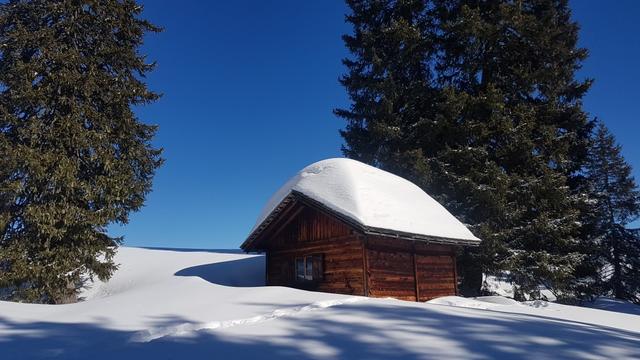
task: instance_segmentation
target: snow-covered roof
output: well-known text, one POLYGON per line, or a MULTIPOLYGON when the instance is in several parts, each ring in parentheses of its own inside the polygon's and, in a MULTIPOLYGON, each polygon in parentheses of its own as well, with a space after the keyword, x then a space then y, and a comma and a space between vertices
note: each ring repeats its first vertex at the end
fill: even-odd
POLYGON ((250 234, 249 239, 260 231, 264 222, 279 208, 282 202, 294 193, 299 193, 321 204, 325 207, 359 224, 364 228, 379 229, 431 238, 461 240, 467 243, 481 242, 467 228, 441 205, 416 185, 405 179, 375 167, 354 160, 343 158, 335 158, 320 161, 307 166, 287 182, 273 195, 260 214, 250 234))

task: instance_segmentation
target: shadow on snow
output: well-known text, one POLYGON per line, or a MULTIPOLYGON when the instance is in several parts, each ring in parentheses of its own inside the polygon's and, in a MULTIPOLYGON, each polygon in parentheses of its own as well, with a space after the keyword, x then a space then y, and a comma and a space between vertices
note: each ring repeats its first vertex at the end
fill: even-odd
MULTIPOLYGON (((225 330, 198 331, 183 337, 166 337, 146 343, 129 342, 134 332, 109 329, 92 324, 68 324, 41 322, 23 323, 10 322, 0 316, 0 326, 7 330, 8 335, 0 339, 0 352, 3 359, 22 359, 55 357, 69 359, 91 358, 95 360, 116 358, 121 359, 154 358, 173 359, 201 358, 205 356, 240 359, 267 358, 318 358, 415 359, 450 357, 483 359, 488 358, 560 358, 595 357, 640 358, 640 334, 597 326, 558 320, 552 322, 536 316, 493 313, 489 318, 485 312, 457 308, 455 315, 451 310, 419 307, 400 307, 387 304, 366 302, 335 307, 311 314, 278 319, 272 322, 286 321, 275 336, 259 332, 261 324, 225 330), (330 316, 323 316, 324 311, 330 312, 330 316)), ((184 319, 172 317, 159 320, 155 325, 168 327, 186 323, 184 319)))
POLYGON ((585 303, 586 307, 608 311, 630 314, 635 315, 640 315, 640 305, 635 304, 628 302, 615 299, 607 298, 602 297, 597 299, 593 302, 589 302, 585 303))
MULTIPOLYGON (((27 359, 50 358, 79 359, 133 359, 144 358, 181 359, 209 357, 243 359, 264 358, 290 359, 309 358, 392 359, 434 359, 448 357, 481 359, 500 358, 568 358, 585 357, 608 358, 640 358, 640 333, 540 316, 438 306, 400 306, 372 301, 336 306, 331 308, 251 325, 240 325, 231 329, 194 331, 181 337, 165 337, 145 343, 130 342, 135 332, 107 328, 108 319, 96 319, 94 323, 69 324, 45 322, 13 322, 0 316, 0 327, 6 335, 0 336, 0 354, 3 359, 27 359)), ((175 276, 195 276, 214 284, 228 286, 261 286, 264 272, 264 257, 258 256, 237 260, 193 266, 176 272, 175 276)), ((178 316, 149 319, 155 328, 169 328, 190 322, 178 316)), ((282 304, 271 304, 277 308, 282 304)))
POLYGON ((246 258, 206 264, 189 267, 178 271, 173 275, 180 276, 192 276, 199 277, 208 282, 219 285, 239 287, 246 287, 265 286, 264 280, 265 262, 264 256, 255 256, 246 258))

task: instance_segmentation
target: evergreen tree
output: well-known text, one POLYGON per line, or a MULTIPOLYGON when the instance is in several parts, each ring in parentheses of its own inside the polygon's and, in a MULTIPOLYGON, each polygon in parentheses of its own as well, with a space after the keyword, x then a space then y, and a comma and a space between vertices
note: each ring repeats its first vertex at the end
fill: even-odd
POLYGON ((581 107, 581 99, 590 86, 590 81, 576 81, 575 73, 588 53, 577 46, 578 25, 571 20, 569 7, 566 0, 523 0, 515 1, 435 0, 432 15, 439 25, 437 71, 446 96, 445 102, 454 104, 456 110, 446 115, 453 124, 459 123, 472 130, 439 156, 444 158, 443 182, 451 184, 454 202, 464 204, 458 207, 459 211, 468 213, 469 222, 479 225, 479 234, 484 240, 480 259, 486 272, 508 270, 516 286, 516 297, 539 296, 538 285, 545 285, 560 295, 568 296, 575 271, 575 264, 580 264, 579 211, 582 199, 577 192, 577 175, 584 163, 591 124, 581 107), (492 201, 479 207, 475 196, 464 196, 474 192, 482 198, 489 197, 492 201), (484 160, 467 165, 469 154, 481 154, 484 160), (497 165, 488 173, 483 162, 497 165))
POLYGON ((629 224, 640 217, 640 191, 631 173, 632 169, 621 154, 621 148, 604 124, 600 123, 593 137, 593 144, 590 150, 587 168, 587 177, 588 191, 592 200, 589 227, 591 231, 590 236, 595 250, 593 258, 599 271, 595 283, 600 294, 612 295, 617 298, 640 303, 640 231, 627 228, 629 224))
POLYGON ((425 35, 429 27, 424 16, 425 2, 421 0, 378 1, 347 0, 352 12, 347 17, 347 21, 353 24, 354 34, 342 36, 345 44, 354 56, 343 60, 349 72, 339 80, 345 87, 352 101, 350 109, 338 109, 334 112, 347 121, 347 127, 341 133, 347 145, 342 148, 346 156, 377 166, 409 178, 420 184, 425 184, 426 161, 421 148, 417 144, 419 138, 431 133, 433 108, 432 103, 423 100, 432 96, 430 86, 431 75, 424 62, 432 51, 432 45, 425 35))
POLYGON ((160 31, 157 27, 138 17, 143 9, 132 0, 12 0, 0 6, 0 284, 12 300, 53 303, 74 301, 78 289, 86 279, 96 276, 104 281, 117 269, 112 258, 122 238, 109 237, 105 228, 111 223, 127 223, 129 212, 139 210, 151 188, 154 171, 161 164, 160 151, 150 144, 157 128, 138 121, 131 106, 151 103, 159 96, 148 89, 142 78, 153 68, 138 51, 145 33, 160 31))
POLYGON ((396 10, 414 2, 405 1, 373 1, 347 1, 353 13, 346 18, 354 26, 354 35, 344 37, 353 57, 345 61, 349 71, 342 81, 352 100, 351 110, 336 112, 348 121, 342 134, 346 141, 345 154, 391 170, 416 182, 471 228, 483 241, 480 249, 466 252, 462 259, 465 281, 474 280, 467 288, 478 291, 482 272, 501 272, 508 270, 517 286, 517 297, 540 297, 539 286, 544 285, 568 296, 577 265, 582 257, 579 251, 579 210, 583 200, 577 191, 578 173, 584 163, 591 124, 581 108, 581 100, 591 81, 578 81, 574 76, 587 52, 577 46, 578 25, 571 20, 567 2, 563 0, 480 1, 474 0, 432 0, 413 6, 409 22, 396 10), (412 37, 399 37, 393 25, 405 21, 414 30, 412 37), (403 51, 417 48, 425 50, 413 53, 408 62, 403 51))

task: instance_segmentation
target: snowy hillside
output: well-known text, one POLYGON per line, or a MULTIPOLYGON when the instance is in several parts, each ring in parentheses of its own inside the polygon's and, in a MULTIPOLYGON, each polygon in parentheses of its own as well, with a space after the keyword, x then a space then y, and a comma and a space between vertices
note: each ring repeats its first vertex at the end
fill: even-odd
POLYGON ((543 302, 519 303, 500 297, 465 299, 455 297, 439 298, 427 304, 309 292, 281 287, 263 287, 263 258, 231 252, 176 251, 122 248, 117 257, 122 266, 110 282, 97 285, 85 292, 86 301, 76 304, 50 306, 0 302, 0 359, 54 358, 127 359, 149 358, 170 359, 205 358, 263 359, 278 358, 347 358, 388 359, 441 358, 640 358, 640 313, 635 305, 604 301, 594 304, 614 311, 566 306, 543 302))

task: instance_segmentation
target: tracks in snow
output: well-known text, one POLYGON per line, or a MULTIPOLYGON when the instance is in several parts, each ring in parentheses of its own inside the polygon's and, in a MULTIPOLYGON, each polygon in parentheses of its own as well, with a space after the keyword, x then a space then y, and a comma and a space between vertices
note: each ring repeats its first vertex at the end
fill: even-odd
POLYGON ((204 323, 185 323, 178 325, 145 330, 137 332, 131 337, 130 341, 135 342, 147 342, 169 336, 184 336, 196 331, 205 330, 213 330, 224 329, 237 326, 253 324, 284 317, 294 316, 298 314, 319 310, 339 305, 348 304, 362 301, 366 299, 362 297, 349 297, 351 298, 321 301, 315 302, 305 306, 290 308, 278 309, 266 314, 243 319, 220 321, 215 321, 204 323))

